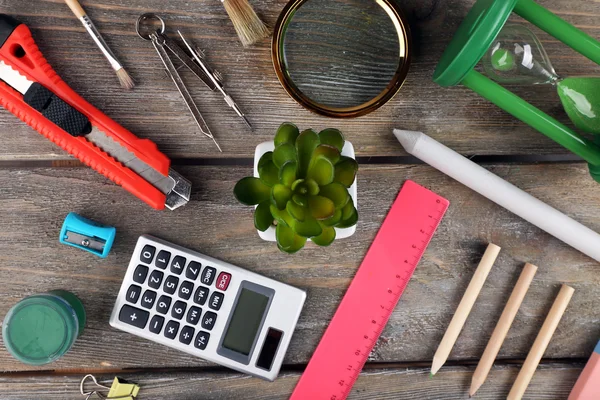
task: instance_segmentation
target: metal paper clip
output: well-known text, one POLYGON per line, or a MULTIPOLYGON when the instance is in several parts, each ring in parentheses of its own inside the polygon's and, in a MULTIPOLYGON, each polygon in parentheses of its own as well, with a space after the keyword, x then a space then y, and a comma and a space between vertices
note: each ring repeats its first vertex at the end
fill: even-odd
POLYGON ((121 380, 117 377, 115 377, 110 388, 106 386, 99 384, 94 376, 89 374, 84 376, 80 383, 80 392, 82 396, 86 396, 84 400, 90 400, 94 395, 103 400, 134 400, 139 391, 139 387, 137 384, 131 383, 121 380), (107 395, 102 394, 97 390, 88 391, 86 392, 84 388, 86 380, 90 379, 97 387, 108 391, 107 395))

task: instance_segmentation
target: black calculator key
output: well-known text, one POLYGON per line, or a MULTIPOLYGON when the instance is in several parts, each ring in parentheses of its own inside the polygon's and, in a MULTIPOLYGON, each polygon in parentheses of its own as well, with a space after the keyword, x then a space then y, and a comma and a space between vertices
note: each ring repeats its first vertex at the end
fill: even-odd
POLYGON ((203 316, 201 325, 203 329, 211 330, 214 326, 216 322, 217 316, 217 314, 212 312, 205 312, 204 317, 203 316))
POLYGON ((171 298, 167 296, 163 295, 158 299, 156 307, 156 311, 162 314, 166 314, 168 312, 171 302, 171 298))
POLYGON ((139 298, 141 293, 141 287, 136 285, 131 285, 128 290, 126 296, 126 300, 131 303, 135 304, 139 298))
POLYGON ((163 287, 163 291, 169 294, 174 294, 178 285, 180 279, 172 275, 169 275, 165 280, 164 286, 163 287))
POLYGON ((171 272, 176 274, 179 275, 182 273, 186 263, 186 259, 184 257, 180 256, 176 256, 173 260, 170 268, 171 272))
POLYGON ((201 269, 201 264, 197 262, 193 261, 191 261, 188 265, 186 269, 186 278, 192 280, 196 280, 198 276, 201 269))
POLYGON ((157 267, 164 270, 168 265, 169 261, 171 257, 171 253, 167 251, 163 250, 161 250, 158 254, 158 255, 155 262, 156 267, 157 267))
POLYGON ((179 336, 179 341, 187 345, 190 344, 194 337, 195 329, 189 326, 184 326, 186 327, 183 327, 179 336))
POLYGON ((176 321, 170 320, 166 325, 164 333, 164 336, 170 339, 174 339, 177 335, 179 328, 180 324, 176 321))
POLYGON ((119 320, 125 323, 136 327, 142 329, 145 327, 150 315, 149 312, 127 305, 124 305, 121 309, 119 316, 119 320))
POLYGON ((153 260, 156 249, 156 248, 150 245, 145 245, 140 255, 140 260, 146 264, 150 264, 153 260))
POLYGON ((188 281, 184 281, 181 285, 179 289, 179 294, 178 292, 179 297, 188 300, 191 296, 193 289, 194 285, 192 282, 188 281))
POLYGON ((219 292, 213 292, 213 293, 210 298, 209 305, 210 308, 218 311, 221 307, 223 302, 224 296, 224 294, 219 292))
POLYGON ((141 302, 141 306, 145 308, 150 309, 152 308, 156 299, 157 293, 151 290, 146 290, 143 295, 142 298, 141 302))
POLYGON ((133 275, 133 280, 138 283, 142 284, 144 283, 148 273, 149 269, 149 268, 145 266, 140 264, 136 268, 133 275))
POLYGON ((153 316, 150 322, 149 328, 150 332, 154 333, 155 334, 160 334, 165 318, 158 315, 154 315, 156 316, 153 316))
POLYGON ((186 321, 186 322, 193 325, 197 325, 197 324, 200 319, 202 311, 203 310, 195 306, 191 306, 187 314, 186 321))
POLYGON ((173 318, 179 319, 179 320, 183 318, 187 305, 185 302, 180 301, 176 301, 173 306, 172 308, 171 315, 173 318))
POLYGON ((201 275, 201 282, 206 285, 210 286, 213 282, 215 278, 216 274, 216 269, 212 267, 205 267, 201 275))
POLYGON ((196 291, 194 297, 194 302, 202 306, 206 303, 207 299, 208 299, 209 289, 205 287, 199 286, 196 291))
POLYGON ((161 271, 157 270, 153 270, 151 274, 150 275, 148 282, 148 286, 149 286, 154 289, 158 289, 160 286, 163 279, 164 274, 161 271))
POLYGON ((211 335, 207 332, 200 331, 196 337, 194 346, 199 349, 201 350, 205 350, 207 346, 210 336, 211 335))

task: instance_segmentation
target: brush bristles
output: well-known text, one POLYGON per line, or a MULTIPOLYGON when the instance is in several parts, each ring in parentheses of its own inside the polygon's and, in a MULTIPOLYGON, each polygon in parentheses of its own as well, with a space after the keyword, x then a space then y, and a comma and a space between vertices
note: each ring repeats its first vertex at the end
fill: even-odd
POLYGON ((250 46, 260 40, 269 36, 270 32, 268 28, 258 16, 247 0, 222 0, 225 8, 244 47, 250 46))
POLYGON ((116 73, 120 83, 123 88, 130 90, 134 88, 135 84, 133 80, 124 68, 120 68, 116 73))

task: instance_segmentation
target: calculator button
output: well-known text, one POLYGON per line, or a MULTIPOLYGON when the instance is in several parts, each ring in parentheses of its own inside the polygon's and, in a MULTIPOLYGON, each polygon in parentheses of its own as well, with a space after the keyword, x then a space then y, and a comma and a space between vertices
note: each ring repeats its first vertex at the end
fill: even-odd
POLYGON ((168 265, 169 261, 171 257, 171 253, 167 251, 163 250, 161 250, 158 254, 157 258, 155 262, 155 266, 159 268, 165 270, 168 265))
POLYGON ((171 272, 176 274, 179 275, 182 273, 186 263, 186 259, 184 257, 180 256, 176 256, 173 260, 170 268, 171 272))
POLYGON ((133 275, 133 280, 138 283, 142 284, 144 283, 148 273, 149 269, 149 268, 145 266, 140 264, 136 268, 133 275))
POLYGON ((132 307, 128 305, 124 305, 121 309, 119 316, 120 321, 138 328, 143 329, 146 325, 149 318, 149 312, 136 308, 132 307))
POLYGON ((178 322, 170 320, 166 325, 164 333, 164 336, 170 339, 174 339, 177 335, 179 328, 180 324, 178 322))
POLYGON ((213 293, 210 298, 209 305, 210 308, 218 311, 221 307, 223 302, 224 296, 224 294, 219 292, 213 292, 213 293))
POLYGON ((194 346, 199 349, 201 350, 205 350, 207 346, 210 336, 209 332, 204 332, 200 331, 196 337, 194 346))
POLYGON ((218 315, 212 312, 206 312, 203 317, 201 325, 203 329, 211 330, 214 326, 216 322, 217 316, 218 315))
POLYGON ((171 313, 171 317, 178 319, 182 319, 184 315, 187 305, 185 302, 180 301, 176 301, 173 306, 171 313))
POLYGON ((192 282, 188 281, 184 281, 181 285, 179 289, 179 294, 178 292, 179 297, 188 300, 191 296, 193 289, 194 285, 192 282))
POLYGON ((205 267, 203 271, 201 277, 201 282, 206 285, 210 286, 213 282, 215 278, 216 273, 216 269, 212 267, 205 267))
POLYGON ((164 286, 163 287, 163 291, 169 294, 174 294, 178 285, 180 279, 174 276, 170 275, 165 280, 164 286))
POLYGON ((201 264, 197 262, 193 261, 191 261, 188 265, 186 269, 186 278, 192 280, 196 280, 199 274, 201 268, 201 264))
POLYGON ((158 289, 160 286, 164 275, 161 271, 155 270, 153 270, 149 277, 148 286, 149 286, 154 289, 158 289))
POLYGON ((179 336, 179 341, 182 343, 187 345, 190 344, 193 339, 195 331, 195 329, 189 326, 185 326, 181 331, 180 335, 179 336))
POLYGON ((159 334, 161 331, 165 319, 160 316, 156 315, 154 316, 153 316, 150 322, 149 328, 150 332, 154 333, 155 334, 159 334))
POLYGON ((150 245, 145 245, 140 255, 140 260, 146 264, 150 264, 153 260, 156 249, 156 248, 150 245))
POLYGON ((209 289, 201 286, 199 286, 196 291, 194 297, 194 302, 202 306, 203 305, 205 304, 208 297, 209 291, 209 289))
POLYGON ((195 306, 191 306, 187 314, 186 321, 186 322, 193 325, 197 325, 197 324, 200 319, 201 314, 203 310, 195 306))
POLYGON ((163 295, 158 299, 158 301, 156 307, 156 311, 162 314, 166 314, 168 312, 171 302, 171 298, 167 296, 163 295))
POLYGON ((224 291, 226 291, 229 285, 231 278, 231 274, 223 272, 221 273, 220 273, 217 279, 217 283, 216 285, 217 289, 224 291))
POLYGON ((150 290, 146 290, 143 295, 142 298, 141 302, 141 306, 145 308, 150 309, 153 307, 157 294, 156 292, 150 290))
POLYGON ((136 303, 140 296, 141 291, 141 287, 136 285, 131 285, 128 290, 126 296, 126 300, 134 304, 136 303))

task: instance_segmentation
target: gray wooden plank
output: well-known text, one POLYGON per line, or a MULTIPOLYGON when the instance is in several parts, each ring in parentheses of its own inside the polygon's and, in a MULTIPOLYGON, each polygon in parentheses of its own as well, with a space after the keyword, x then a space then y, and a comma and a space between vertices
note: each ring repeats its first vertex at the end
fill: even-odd
MULTIPOLYGON (((339 127, 354 143, 359 155, 404 155, 403 151, 391 134, 392 127, 422 130, 460 152, 468 154, 537 154, 566 153, 564 149, 464 88, 442 88, 433 83, 431 77, 441 55, 473 0, 424 1, 408 0, 401 4, 412 22, 415 52, 410 74, 400 93, 387 105, 370 115, 354 120, 334 120, 317 116, 303 109, 287 96, 278 82, 272 67, 269 39, 247 50, 241 47, 220 2, 209 0, 130 0, 99 0, 83 4, 138 83, 138 87, 132 92, 121 91, 112 72, 83 29, 61 1, 38 0, 33 8, 30 1, 2 1, 2 12, 14 15, 29 24, 42 51, 61 76, 78 92, 138 136, 152 139, 170 157, 231 157, 250 156, 256 144, 271 139, 276 128, 284 121, 292 121, 304 128, 339 127), (256 130, 250 133, 224 104, 219 95, 207 91, 188 74, 184 73, 202 112, 226 152, 218 154, 210 141, 198 134, 195 126, 172 84, 164 75, 151 44, 138 39, 132 25, 139 14, 150 11, 164 15, 172 32, 178 28, 207 50, 209 61, 225 74, 227 87, 255 124, 256 130)), ((65 156, 61 150, 19 122, 5 111, 0 111, 0 132, 4 132, 0 148, 0 159, 59 158, 65 156)), ((598 2, 542 0, 542 4, 595 37, 600 37, 598 2)), ((599 67, 543 34, 542 39, 559 73, 567 75, 598 74, 599 67)), ((544 110, 566 121, 554 88, 543 87, 514 87, 516 92, 544 110)), ((272 27, 286 1, 254 0, 253 5, 272 27)))
MULTIPOLYGON (((213 400, 271 400, 288 398, 299 378, 299 373, 283 373, 274 383, 238 374, 199 372, 188 372, 172 373, 162 371, 151 373, 124 373, 118 375, 141 386, 138 397, 142 399, 213 400)), ((375 399, 406 400, 410 399, 429 400, 450 400, 468 398, 468 391, 473 369, 461 367, 444 368, 433 378, 429 378, 429 371, 425 369, 400 369, 366 370, 360 375, 349 396, 348 400, 375 399)), ((26 377, 0 377, 0 399, 15 400, 36 398, 70 400, 82 399, 79 393, 79 380, 83 375, 26 377)), ((541 366, 537 371, 526 393, 527 399, 561 400, 567 398, 581 370, 579 365, 554 364, 541 366)), ((518 372, 518 366, 497 366, 492 369, 487 381, 477 394, 475 398, 489 400, 505 399, 518 372)), ((98 376, 101 383, 109 386, 114 375, 98 376)))
MULTIPOLYGON (((85 331, 70 353, 57 363, 39 368, 27 367, 15 361, 0 347, 1 370, 134 368, 204 366, 204 361, 109 328, 108 319, 133 247, 139 235, 149 233, 307 290, 308 299, 286 359, 287 364, 302 364, 308 361, 399 189, 404 179, 412 179, 449 199, 452 204, 369 361, 430 361, 488 241, 501 245, 503 250, 451 356, 451 360, 472 360, 480 356, 524 263, 536 263, 540 269, 504 346, 499 358, 524 358, 561 283, 565 282, 576 288, 575 296, 545 355, 552 358, 588 357, 600 333, 597 325, 599 290, 598 264, 427 166, 419 165, 363 165, 358 180, 360 222, 355 236, 324 249, 311 245, 293 256, 280 253, 274 244, 262 242, 254 231, 251 208, 237 204, 231 192, 236 180, 252 173, 248 167, 178 167, 194 184, 191 203, 175 212, 155 212, 87 168, 37 169, 0 169, 0 220, 2 224, 0 235, 0 315, 4 315, 12 305, 24 296, 57 288, 68 288, 80 296, 87 308, 89 320, 85 331), (58 243, 58 232, 65 216, 70 210, 118 228, 117 239, 111 255, 105 260, 58 243)), ((489 165, 489 169, 596 230, 600 230, 600 216, 596 211, 600 188, 589 176, 584 164, 558 164, 554 165, 489 165)))

